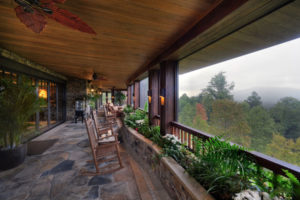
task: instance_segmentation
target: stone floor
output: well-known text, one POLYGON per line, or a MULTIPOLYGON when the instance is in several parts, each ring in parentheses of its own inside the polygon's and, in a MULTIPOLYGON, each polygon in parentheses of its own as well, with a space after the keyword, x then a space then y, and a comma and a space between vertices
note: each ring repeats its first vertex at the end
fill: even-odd
POLYGON ((36 140, 42 140, 57 139, 56 143, 43 153, 39 155, 27 156, 25 162, 16 168, 6 171, 0 172, 0 200, 21 199, 40 200, 55 199, 59 200, 78 199, 122 200, 157 199, 170 199, 155 178, 145 172, 130 156, 121 145, 121 157, 124 167, 116 172, 110 174, 94 176, 85 176, 80 173, 80 169, 85 169, 94 170, 93 165, 87 164, 86 161, 92 159, 86 131, 84 124, 65 123, 35 139, 36 140), (143 184, 136 180, 143 180, 147 177, 147 185, 151 184, 150 190, 141 195, 138 184, 143 184))

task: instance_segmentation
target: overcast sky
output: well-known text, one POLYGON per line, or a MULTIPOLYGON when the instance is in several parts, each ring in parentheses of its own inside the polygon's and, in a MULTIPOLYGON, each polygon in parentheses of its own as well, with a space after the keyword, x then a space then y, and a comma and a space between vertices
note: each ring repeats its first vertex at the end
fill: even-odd
POLYGON ((187 73, 179 76, 179 93, 180 97, 184 92, 189 96, 196 96, 205 88, 212 77, 221 71, 225 72, 228 83, 234 82, 235 86, 234 91, 248 90, 254 88, 278 87, 283 88, 300 89, 300 37, 298 39, 255 52, 204 68, 187 73))

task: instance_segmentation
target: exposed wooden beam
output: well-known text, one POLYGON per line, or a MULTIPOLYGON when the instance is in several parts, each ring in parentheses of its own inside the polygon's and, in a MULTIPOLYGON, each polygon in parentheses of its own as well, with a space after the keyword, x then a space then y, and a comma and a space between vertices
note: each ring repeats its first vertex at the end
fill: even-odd
POLYGON ((200 20, 188 31, 171 45, 165 49, 157 55, 148 63, 142 66, 129 78, 127 82, 129 83, 135 80, 135 78, 151 68, 153 66, 159 63, 165 59, 169 56, 174 52, 183 46, 191 40, 215 24, 229 14, 241 6, 249 0, 234 0, 236 1, 228 0, 220 0, 213 4, 207 12, 200 16, 200 20))

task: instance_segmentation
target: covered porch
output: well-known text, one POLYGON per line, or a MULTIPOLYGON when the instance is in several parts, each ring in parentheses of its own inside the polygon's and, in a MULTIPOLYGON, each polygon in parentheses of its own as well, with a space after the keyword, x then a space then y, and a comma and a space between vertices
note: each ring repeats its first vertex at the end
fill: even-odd
MULTIPOLYGON (((0 80, 10 80, 15 86, 22 82, 24 76, 29 80, 33 94, 43 101, 24 123, 29 127, 9 146, 6 135, 0 143, 0 149, 15 148, 19 145, 26 144, 28 152, 24 163, 12 169, 0 171, 0 199, 127 199, 131 200, 166 199, 188 200, 193 199, 235 199, 235 194, 252 189, 258 194, 275 192, 277 178, 292 190, 293 185, 290 178, 284 170, 288 170, 296 179, 300 179, 300 167, 296 165, 300 157, 295 158, 295 163, 289 163, 262 153, 238 147, 237 154, 247 157, 248 171, 255 173, 258 177, 254 182, 249 176, 244 180, 244 167, 238 167, 237 172, 230 177, 240 189, 234 188, 228 197, 214 188, 218 188, 223 192, 232 185, 226 179, 224 188, 221 184, 213 185, 218 178, 206 184, 200 181, 201 176, 188 170, 189 165, 195 165, 194 171, 198 169, 196 163, 201 161, 200 152, 205 154, 205 142, 214 140, 214 135, 201 129, 203 124, 201 120, 208 121, 208 109, 212 110, 212 103, 207 109, 196 100, 200 95, 190 98, 198 107, 187 108, 191 113, 202 112, 199 122, 191 117, 186 119, 200 125, 200 130, 179 122, 180 103, 179 98, 179 76, 218 63, 292 40, 300 37, 300 1, 282 0, 275 1, 265 0, 204 0, 128 1, 116 0, 112 1, 30 0, 22 1, 0 1, 0 80), (109 122, 107 116, 112 115, 116 118, 121 159, 124 165, 120 170, 102 175, 88 176, 82 173, 82 169, 95 170, 93 164, 87 162, 92 156, 85 120, 90 119, 94 110, 103 124, 109 122), (267 175, 260 184, 256 182, 261 171, 265 171, 267 175), (236 180, 245 181, 248 188, 236 180), (177 143, 167 138, 172 137, 177 143)), ((278 198, 291 200, 297 198, 293 192, 280 191, 278 198)), ((238 106, 239 110, 250 110, 250 106, 238 106)), ((288 141, 295 145, 298 136, 288 141)), ((1 123, 0 130, 5 130, 5 123, 1 123)), ((237 147, 228 141, 228 148, 237 147)), ((229 94, 226 100, 233 101, 229 94)), ((216 141, 226 145, 222 139, 216 141)), ((251 129, 245 126, 240 129, 251 129)))

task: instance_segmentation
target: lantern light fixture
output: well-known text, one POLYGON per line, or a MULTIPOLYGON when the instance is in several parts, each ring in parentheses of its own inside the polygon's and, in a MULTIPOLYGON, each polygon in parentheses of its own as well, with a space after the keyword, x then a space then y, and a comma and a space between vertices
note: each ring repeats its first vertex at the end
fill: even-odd
POLYGON ((160 100, 161 106, 164 106, 165 104, 165 99, 166 93, 165 88, 161 88, 160 93, 160 100))
POLYGON ((38 94, 39 98, 47 99, 47 90, 45 89, 39 89, 39 93, 38 94))
POLYGON ((148 103, 151 104, 152 96, 152 90, 148 90, 148 103))

